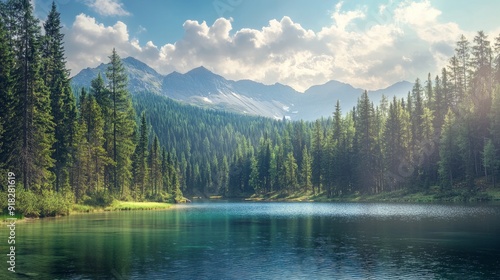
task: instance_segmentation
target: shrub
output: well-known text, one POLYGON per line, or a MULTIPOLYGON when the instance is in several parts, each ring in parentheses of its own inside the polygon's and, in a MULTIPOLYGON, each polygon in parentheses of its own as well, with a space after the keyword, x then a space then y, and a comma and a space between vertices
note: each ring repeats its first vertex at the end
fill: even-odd
POLYGON ((19 207, 15 210, 18 210, 23 213, 24 217, 39 217, 40 215, 40 209, 37 195, 31 191, 25 191, 24 188, 18 188, 16 194, 16 205, 19 207))
POLYGON ((174 197, 170 194, 166 192, 160 192, 160 193, 152 195, 148 195, 146 198, 146 200, 154 202, 170 203, 174 203, 175 202, 174 197))
POLYGON ((108 206, 112 204, 114 199, 112 195, 108 192, 104 191, 98 191, 90 197, 87 197, 87 198, 84 202, 85 205, 96 206, 104 207, 108 206))

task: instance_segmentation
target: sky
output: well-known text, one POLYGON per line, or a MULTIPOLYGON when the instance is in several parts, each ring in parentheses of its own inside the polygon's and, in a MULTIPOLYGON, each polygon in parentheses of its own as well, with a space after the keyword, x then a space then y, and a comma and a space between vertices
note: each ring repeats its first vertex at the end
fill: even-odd
MULTIPOLYGON (((405 1, 385 0, 292 0, 183 0, 55 0, 62 21, 68 66, 73 76, 85 68, 108 62, 113 47, 122 58, 132 56, 144 62, 163 75, 175 71, 184 73, 200 65, 231 80, 249 79, 268 84, 280 83, 288 85, 300 91, 333 80, 349 83, 356 87, 372 90, 386 87, 402 80, 413 81, 417 78, 426 79, 429 72, 435 77, 453 54, 456 42, 462 33, 471 43, 478 30, 485 30, 492 42, 500 33, 500 1, 438 0, 405 1)), ((52 0, 35 0, 35 13, 43 22, 50 8, 52 0)))

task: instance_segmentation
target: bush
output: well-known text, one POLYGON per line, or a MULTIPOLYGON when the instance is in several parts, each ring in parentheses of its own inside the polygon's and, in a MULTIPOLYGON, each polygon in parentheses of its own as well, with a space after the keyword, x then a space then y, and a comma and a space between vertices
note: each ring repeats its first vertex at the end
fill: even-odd
POLYGON ((171 194, 164 192, 160 192, 160 193, 152 195, 148 195, 146 198, 146 200, 154 202, 170 203, 174 203, 175 202, 174 198, 171 194))
POLYGON ((41 212, 40 209, 38 199, 36 194, 30 191, 25 191, 24 188, 18 188, 16 194, 16 205, 19 206, 15 209, 18 210, 26 217, 39 217, 41 212))
POLYGON ((41 193, 37 193, 30 190, 28 192, 22 188, 18 188, 16 194, 16 213, 22 214, 27 217, 45 217, 63 215, 68 215, 70 211, 74 198, 73 194, 69 191, 56 192, 52 190, 42 190, 41 193))
POLYGON ((68 215, 70 211, 74 197, 68 192, 55 192, 51 190, 43 190, 40 198, 39 199, 39 203, 41 211, 41 217, 64 215, 68 215))
POLYGON ((113 197, 109 192, 103 191, 98 191, 90 197, 88 197, 84 200, 84 204, 86 205, 95 206, 105 207, 110 206, 113 202, 114 198, 113 197))

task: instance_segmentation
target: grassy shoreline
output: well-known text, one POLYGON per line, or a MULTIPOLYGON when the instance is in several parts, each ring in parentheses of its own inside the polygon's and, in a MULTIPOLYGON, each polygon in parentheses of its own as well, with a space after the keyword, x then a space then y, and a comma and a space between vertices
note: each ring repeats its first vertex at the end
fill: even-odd
POLYGON ((145 202, 123 201, 116 200, 110 205, 105 207, 99 206, 93 206, 78 204, 73 204, 71 209, 70 214, 75 213, 91 213, 96 212, 119 211, 144 210, 163 210, 172 208, 173 204, 169 203, 153 202, 145 202))
MULTIPOLYGON (((174 208, 174 204, 170 203, 150 202, 144 202, 122 201, 115 200, 111 205, 105 207, 101 206, 92 206, 80 204, 73 204, 68 214, 66 215, 59 215, 54 217, 68 216, 67 215, 87 213, 95 213, 117 211, 125 211, 148 210, 165 210, 174 208)), ((17 219, 15 223, 31 220, 45 218, 47 217, 25 217, 18 213, 15 217, 17 219)), ((9 222, 11 217, 6 214, 0 215, 0 220, 4 223, 9 222)))
POLYGON ((328 198, 325 193, 314 194, 310 191, 305 192, 303 191, 290 193, 286 192, 272 192, 264 194, 253 195, 244 199, 248 201, 286 201, 290 202, 297 201, 324 202, 396 202, 419 203, 436 203, 440 202, 445 203, 484 202, 500 202, 500 189, 496 188, 489 188, 478 190, 472 194, 468 189, 458 188, 444 192, 437 187, 432 187, 424 192, 418 192, 407 190, 400 190, 375 194, 364 194, 358 193, 332 197, 328 198))

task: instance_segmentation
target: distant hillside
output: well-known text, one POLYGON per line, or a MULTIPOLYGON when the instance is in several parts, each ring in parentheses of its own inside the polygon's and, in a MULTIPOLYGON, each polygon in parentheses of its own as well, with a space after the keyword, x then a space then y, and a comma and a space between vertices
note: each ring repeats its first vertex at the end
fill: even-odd
MULTIPOLYGON (((344 111, 350 110, 356 103, 363 90, 344 83, 332 80, 322 85, 313 86, 303 93, 299 92, 288 86, 277 83, 272 85, 267 85, 249 80, 232 81, 213 73, 202 66, 183 74, 176 72, 163 76, 144 63, 132 57, 128 57, 122 60, 129 77, 129 89, 131 93, 149 92, 166 96, 185 103, 202 107, 248 115, 262 116, 276 119, 311 120, 330 116, 338 99, 344 111)), ((390 98, 395 95, 399 97, 406 97, 407 92, 411 89, 412 83, 402 81, 387 88, 369 92, 370 98, 377 105, 383 95, 390 98)), ((107 65, 103 63, 97 67, 85 69, 71 79, 74 87, 88 87, 91 81, 100 73, 104 78, 107 65)))

